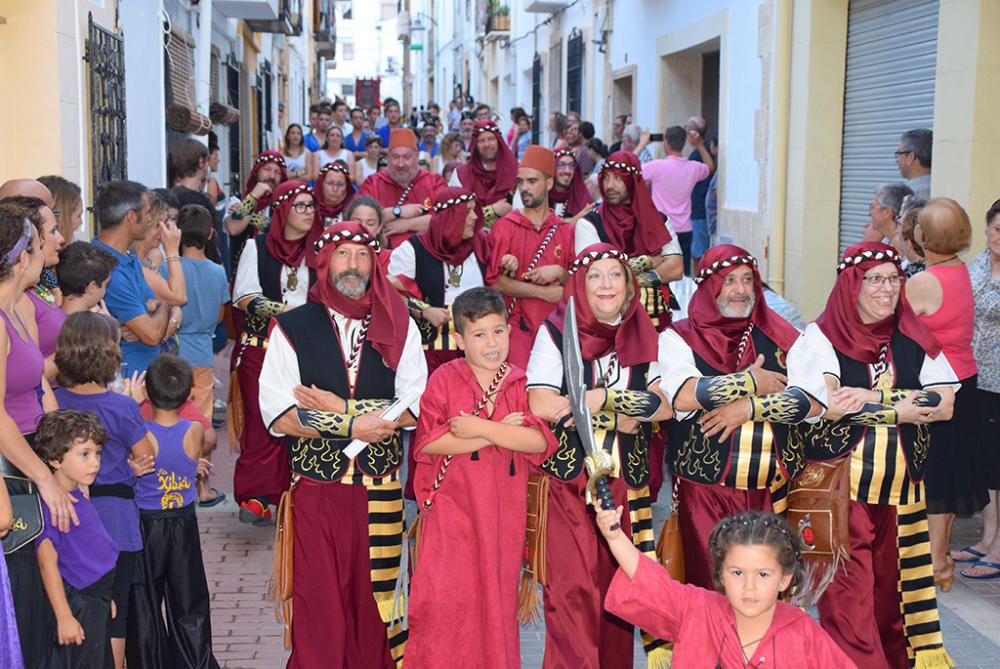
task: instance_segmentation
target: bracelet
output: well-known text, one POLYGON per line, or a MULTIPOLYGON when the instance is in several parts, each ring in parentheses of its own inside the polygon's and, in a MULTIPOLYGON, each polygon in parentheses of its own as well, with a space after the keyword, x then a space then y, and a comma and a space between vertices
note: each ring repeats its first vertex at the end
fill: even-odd
POLYGON ((174 261, 178 261, 178 263, 181 259, 181 257, 179 256, 173 255, 175 256, 167 256, 166 261, 169 262, 174 261))

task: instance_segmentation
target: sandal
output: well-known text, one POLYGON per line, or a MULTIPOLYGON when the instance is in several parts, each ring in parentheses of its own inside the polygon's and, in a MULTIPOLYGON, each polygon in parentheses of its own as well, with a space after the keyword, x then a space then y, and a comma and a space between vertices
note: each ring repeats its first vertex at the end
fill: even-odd
POLYGON ((961 575, 966 578, 974 580, 988 580, 1000 578, 1000 563, 980 560, 973 563, 972 568, 983 567, 995 570, 992 573, 983 575, 971 575, 967 573, 965 569, 960 570, 961 575))
POLYGON ((216 496, 209 500, 199 501, 199 508, 210 508, 216 506, 224 501, 227 497, 226 493, 221 492, 214 488, 212 490, 216 496))
POLYGON ((967 546, 959 550, 951 553, 954 563, 975 563, 985 556, 985 554, 975 549, 971 546, 967 546), (955 556, 955 553, 964 553, 975 556, 972 558, 960 558, 955 556))

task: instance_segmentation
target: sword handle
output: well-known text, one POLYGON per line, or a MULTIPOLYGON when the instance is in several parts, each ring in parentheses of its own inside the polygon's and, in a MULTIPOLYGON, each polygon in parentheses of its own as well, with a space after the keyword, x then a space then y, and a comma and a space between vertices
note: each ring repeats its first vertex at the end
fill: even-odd
MULTIPOLYGON (((600 476, 595 480, 595 486, 598 498, 601 503, 601 508, 605 510, 611 510, 615 509, 614 501, 607 478, 606 476, 600 476)), ((614 531, 620 528, 620 523, 615 523, 610 529, 614 531)))

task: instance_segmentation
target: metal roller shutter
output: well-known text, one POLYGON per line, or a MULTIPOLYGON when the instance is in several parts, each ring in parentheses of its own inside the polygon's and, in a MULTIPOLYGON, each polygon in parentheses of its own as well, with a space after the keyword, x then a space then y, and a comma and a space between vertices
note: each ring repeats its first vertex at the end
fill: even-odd
POLYGON ((902 180, 894 159, 900 136, 905 130, 933 126, 933 114, 939 5, 938 0, 851 0, 849 7, 844 112, 839 241, 841 253, 848 246, 861 240, 864 225, 869 219, 868 207, 875 189, 882 183, 902 180))

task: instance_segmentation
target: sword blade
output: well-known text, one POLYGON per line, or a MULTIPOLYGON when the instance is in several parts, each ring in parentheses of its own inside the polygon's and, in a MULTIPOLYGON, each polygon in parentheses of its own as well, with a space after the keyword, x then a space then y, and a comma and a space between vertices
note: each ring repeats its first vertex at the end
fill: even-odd
POLYGON ((563 363, 568 396, 577 432, 586 453, 593 453, 598 449, 591 425, 591 415, 586 403, 586 390, 582 354, 575 311, 574 297, 570 297, 566 306, 563 333, 563 363))

